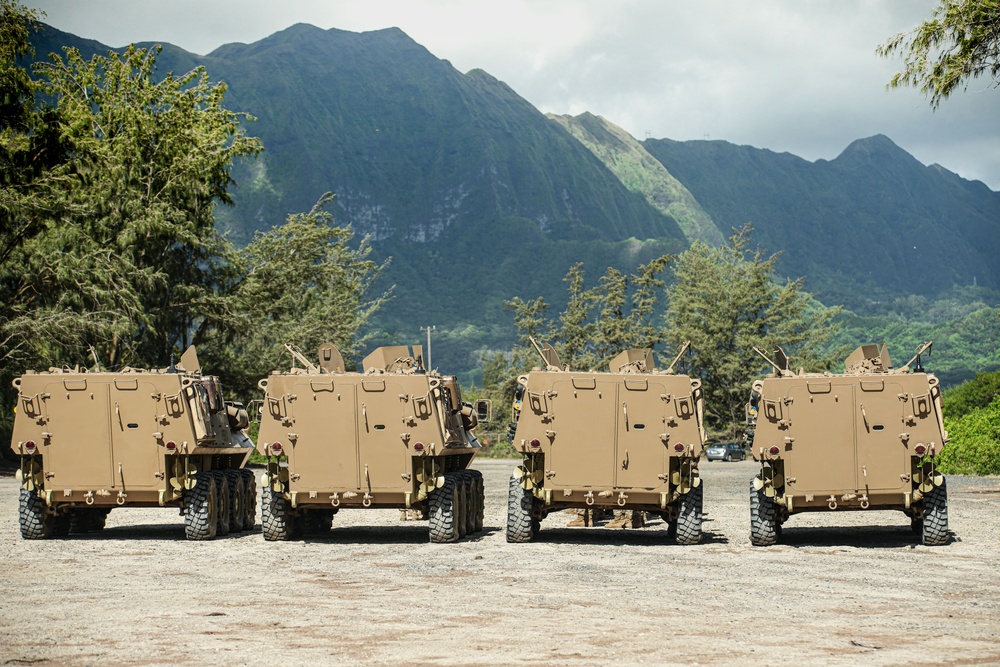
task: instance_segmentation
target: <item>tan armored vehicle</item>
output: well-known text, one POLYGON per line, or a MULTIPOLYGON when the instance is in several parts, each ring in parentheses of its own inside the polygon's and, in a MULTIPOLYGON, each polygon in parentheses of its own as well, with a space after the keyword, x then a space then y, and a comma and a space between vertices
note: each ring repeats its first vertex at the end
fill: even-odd
POLYGON ((546 364, 518 378, 514 409, 516 424, 512 439, 523 460, 510 479, 506 536, 508 542, 530 542, 538 533, 541 521, 551 512, 568 508, 604 510, 637 510, 661 514, 668 525, 668 536, 675 536, 679 544, 694 544, 701 540, 703 488, 697 467, 704 443, 702 382, 673 372, 674 363, 666 371, 655 371, 651 350, 628 350, 610 362, 609 372, 578 372, 561 368, 555 351, 548 344, 538 350, 546 364))
POLYGON ((920 367, 920 355, 931 346, 927 342, 906 366, 894 370, 885 345, 863 345, 847 358, 843 374, 793 373, 780 349, 776 353, 775 372, 754 383, 747 415, 755 428, 751 452, 762 468, 751 484, 751 542, 757 546, 773 545, 781 534, 781 526, 792 513, 856 510, 900 510, 911 518, 911 526, 926 545, 942 545, 949 540, 945 478, 935 470, 935 459, 947 441, 942 419, 939 381, 920 367), (914 360, 918 365, 910 372, 914 360))
POLYGON ((255 524, 256 492, 252 471, 242 469, 254 447, 245 430, 249 419, 240 404, 224 402, 218 378, 202 375, 193 346, 184 354, 179 365, 152 371, 127 368, 117 373, 53 367, 46 372, 29 371, 12 383, 19 393, 11 446, 20 457, 19 521, 22 538, 35 539, 101 530, 110 511, 118 507, 180 507, 188 539, 204 540, 233 531, 252 530, 255 524))
POLYGON ((478 423, 473 405, 463 402, 456 378, 424 370, 421 346, 380 347, 363 360, 363 373, 345 372, 343 358, 334 345, 320 346, 318 367, 291 346, 286 346, 304 367, 275 372, 258 384, 265 391, 257 450, 268 459, 267 473, 262 476, 262 521, 265 540, 286 540, 300 536, 304 530, 321 531, 330 529, 333 515, 343 508, 397 508, 429 520, 431 542, 450 542, 483 529, 484 492, 481 472, 468 469, 480 446, 472 432, 478 423))

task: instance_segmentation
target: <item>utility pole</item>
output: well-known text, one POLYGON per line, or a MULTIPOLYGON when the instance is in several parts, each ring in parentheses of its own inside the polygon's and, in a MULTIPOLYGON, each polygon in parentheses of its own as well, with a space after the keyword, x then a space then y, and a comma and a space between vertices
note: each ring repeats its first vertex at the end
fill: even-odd
POLYGON ((428 371, 432 370, 431 353, 431 332, 436 329, 436 325, 432 325, 425 327, 420 327, 421 331, 427 331, 427 351, 426 370, 428 371))

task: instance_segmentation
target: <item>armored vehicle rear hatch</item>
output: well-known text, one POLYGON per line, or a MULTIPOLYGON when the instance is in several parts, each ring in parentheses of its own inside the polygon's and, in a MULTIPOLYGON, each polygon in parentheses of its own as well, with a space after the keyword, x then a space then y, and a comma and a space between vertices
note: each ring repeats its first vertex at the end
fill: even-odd
POLYGON ((430 541, 449 542, 482 529, 484 495, 481 472, 468 469, 480 446, 473 432, 477 424, 475 405, 463 402, 457 378, 424 369, 421 346, 380 347, 363 360, 363 372, 346 372, 340 352, 329 343, 320 348, 320 365, 316 365, 288 346, 303 367, 273 373, 259 383, 264 395, 258 451, 268 459, 268 472, 262 477, 264 539, 285 540, 299 536, 305 530, 329 530, 334 514, 343 509, 396 508, 430 521, 430 541))
POLYGON ((898 510, 910 517, 912 528, 927 545, 944 544, 948 539, 946 480, 936 469, 936 457, 948 441, 942 420, 939 380, 932 374, 923 372, 919 358, 931 345, 927 342, 907 365, 894 370, 885 345, 863 345, 847 358, 843 373, 793 373, 782 355, 773 364, 775 372, 754 383, 747 414, 754 427, 752 454, 762 467, 750 486, 752 543, 759 546, 774 544, 781 534, 781 525, 793 514, 804 512, 838 512, 848 510, 898 510))
POLYGON ((514 411, 516 422, 511 441, 523 458, 510 480, 506 539, 513 543, 533 540, 548 513, 566 508, 646 511, 662 515, 679 543, 692 544, 701 540, 703 486, 697 468, 704 441, 702 382, 673 372, 673 364, 666 371, 655 371, 651 350, 628 350, 612 361, 607 372, 582 372, 561 368, 555 351, 547 345, 540 351, 546 364, 518 378, 514 411))
POLYGON ((13 383, 19 395, 11 445, 20 458, 20 525, 23 538, 35 539, 103 529, 108 512, 119 507, 173 506, 181 510, 188 539, 205 540, 230 531, 252 530, 255 523, 256 491, 252 473, 243 468, 254 446, 246 432, 248 417, 241 404, 224 401, 218 378, 202 374, 194 348, 188 349, 177 366, 158 370, 125 369, 115 372, 52 368, 44 372, 28 371, 13 383))

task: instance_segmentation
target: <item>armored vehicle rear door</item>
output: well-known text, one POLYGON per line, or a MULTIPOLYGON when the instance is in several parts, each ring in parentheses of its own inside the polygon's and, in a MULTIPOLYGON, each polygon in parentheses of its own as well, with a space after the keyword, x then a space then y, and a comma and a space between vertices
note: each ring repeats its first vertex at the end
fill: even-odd
POLYGON ((66 378, 49 383, 45 388, 48 398, 43 401, 43 415, 47 417, 46 430, 52 436, 40 443, 45 470, 53 474, 45 483, 49 490, 111 488, 113 482, 111 441, 109 427, 109 403, 108 384, 87 378, 66 378))
POLYGON ((357 455, 356 388, 352 383, 334 384, 334 377, 298 378, 285 397, 289 414, 295 421, 288 430, 296 435, 294 442, 290 437, 286 444, 289 457, 289 473, 296 476, 295 487, 300 491, 320 491, 330 488, 357 488, 357 455))
POLYGON ((789 388, 787 395, 791 402, 785 402, 780 396, 773 400, 766 400, 762 405, 762 417, 774 421, 776 417, 790 421, 788 429, 779 429, 778 433, 793 437, 794 441, 764 442, 763 447, 778 445, 787 461, 786 476, 795 480, 787 482, 796 493, 851 490, 856 489, 856 453, 854 439, 856 428, 854 421, 854 386, 850 384, 837 384, 830 380, 822 379, 798 383, 789 388))
POLYGON ((111 405, 111 434, 114 486, 123 488, 127 492, 128 488, 155 489, 161 484, 155 474, 161 471, 161 451, 153 433, 161 428, 157 420, 158 395, 153 384, 138 377, 114 378, 109 386, 111 405))
POLYGON ((614 485, 616 466, 615 433, 620 407, 617 400, 617 383, 584 376, 555 381, 552 393, 526 391, 521 410, 531 410, 544 420, 546 414, 556 417, 547 424, 555 433, 552 442, 550 460, 546 462, 546 468, 556 473, 546 484, 556 488, 590 486, 610 488, 614 485))
POLYGON ((400 487, 402 480, 401 475, 409 471, 407 447, 401 436, 404 430, 404 409, 407 405, 402 384, 389 378, 367 378, 362 380, 358 398, 359 404, 358 442, 359 446, 359 485, 362 490, 400 487))
POLYGON ((860 390, 857 394, 858 404, 856 419, 857 432, 858 488, 873 490, 900 490, 907 485, 899 475, 910 472, 909 453, 899 435, 905 428, 903 424, 904 408, 908 406, 898 398, 903 392, 902 386, 888 378, 872 378, 860 380, 860 390))
POLYGON ((626 376, 618 387, 618 400, 617 441, 615 475, 615 486, 652 489, 664 483, 658 476, 666 471, 667 453, 660 435, 665 429, 666 402, 660 397, 667 393, 664 384, 639 377, 633 378, 626 376))

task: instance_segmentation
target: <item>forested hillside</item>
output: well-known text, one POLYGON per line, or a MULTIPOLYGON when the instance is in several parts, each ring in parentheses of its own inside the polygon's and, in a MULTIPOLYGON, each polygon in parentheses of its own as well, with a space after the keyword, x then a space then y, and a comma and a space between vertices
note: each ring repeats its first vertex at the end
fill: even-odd
MULTIPOLYGON (((246 243, 254 232, 280 222, 288 212, 306 210, 326 191, 337 196, 331 208, 336 220, 371 238, 376 255, 392 258, 380 287, 395 285, 395 298, 377 317, 385 341, 413 340, 422 325, 436 324, 441 340, 439 362, 467 369, 478 364, 480 350, 508 344, 514 339, 502 302, 513 295, 559 297, 562 277, 574 262, 627 268, 687 245, 676 222, 627 188, 578 141, 485 71, 459 72, 395 29, 356 33, 297 25, 251 45, 229 44, 202 58, 167 45, 158 59, 159 72, 180 71, 204 63, 213 78, 229 83, 228 103, 257 117, 250 129, 266 146, 262 156, 236 166, 235 208, 217 210, 218 223, 238 243, 246 243)), ((35 40, 39 56, 68 43, 83 49, 84 56, 107 48, 49 28, 35 40)))
MULTIPOLYGON (((462 374, 478 369, 483 352, 509 349, 514 340, 512 313, 503 306, 511 297, 544 298, 556 309, 566 304, 564 275, 582 261, 593 286, 608 266, 627 272, 664 254, 681 252, 695 239, 717 245, 736 228, 753 221, 753 240, 767 252, 779 252, 777 273, 795 279, 827 305, 847 305, 836 342, 851 347, 861 342, 888 339, 896 356, 905 355, 915 338, 936 337, 947 378, 962 379, 998 364, 1000 275, 1000 195, 937 166, 925 167, 883 135, 859 140, 832 161, 809 162, 792 155, 717 141, 635 140, 612 123, 592 115, 547 118, 500 81, 479 69, 462 74, 396 29, 356 33, 297 25, 253 44, 228 44, 203 57, 166 45, 157 60, 158 76, 205 65, 212 80, 227 82, 226 105, 257 117, 246 128, 263 142, 263 153, 236 161, 230 193, 236 206, 215 208, 216 224, 240 247, 293 212, 307 211, 326 191, 337 197, 328 208, 336 222, 370 238, 373 261, 388 262, 373 293, 395 286, 392 298, 372 319, 370 344, 422 341, 421 326, 434 325, 434 365, 462 374)), ((71 44, 88 57, 109 47, 46 27, 34 36, 37 59, 71 44)), ((655 317, 666 311, 665 298, 659 299, 655 317)))

